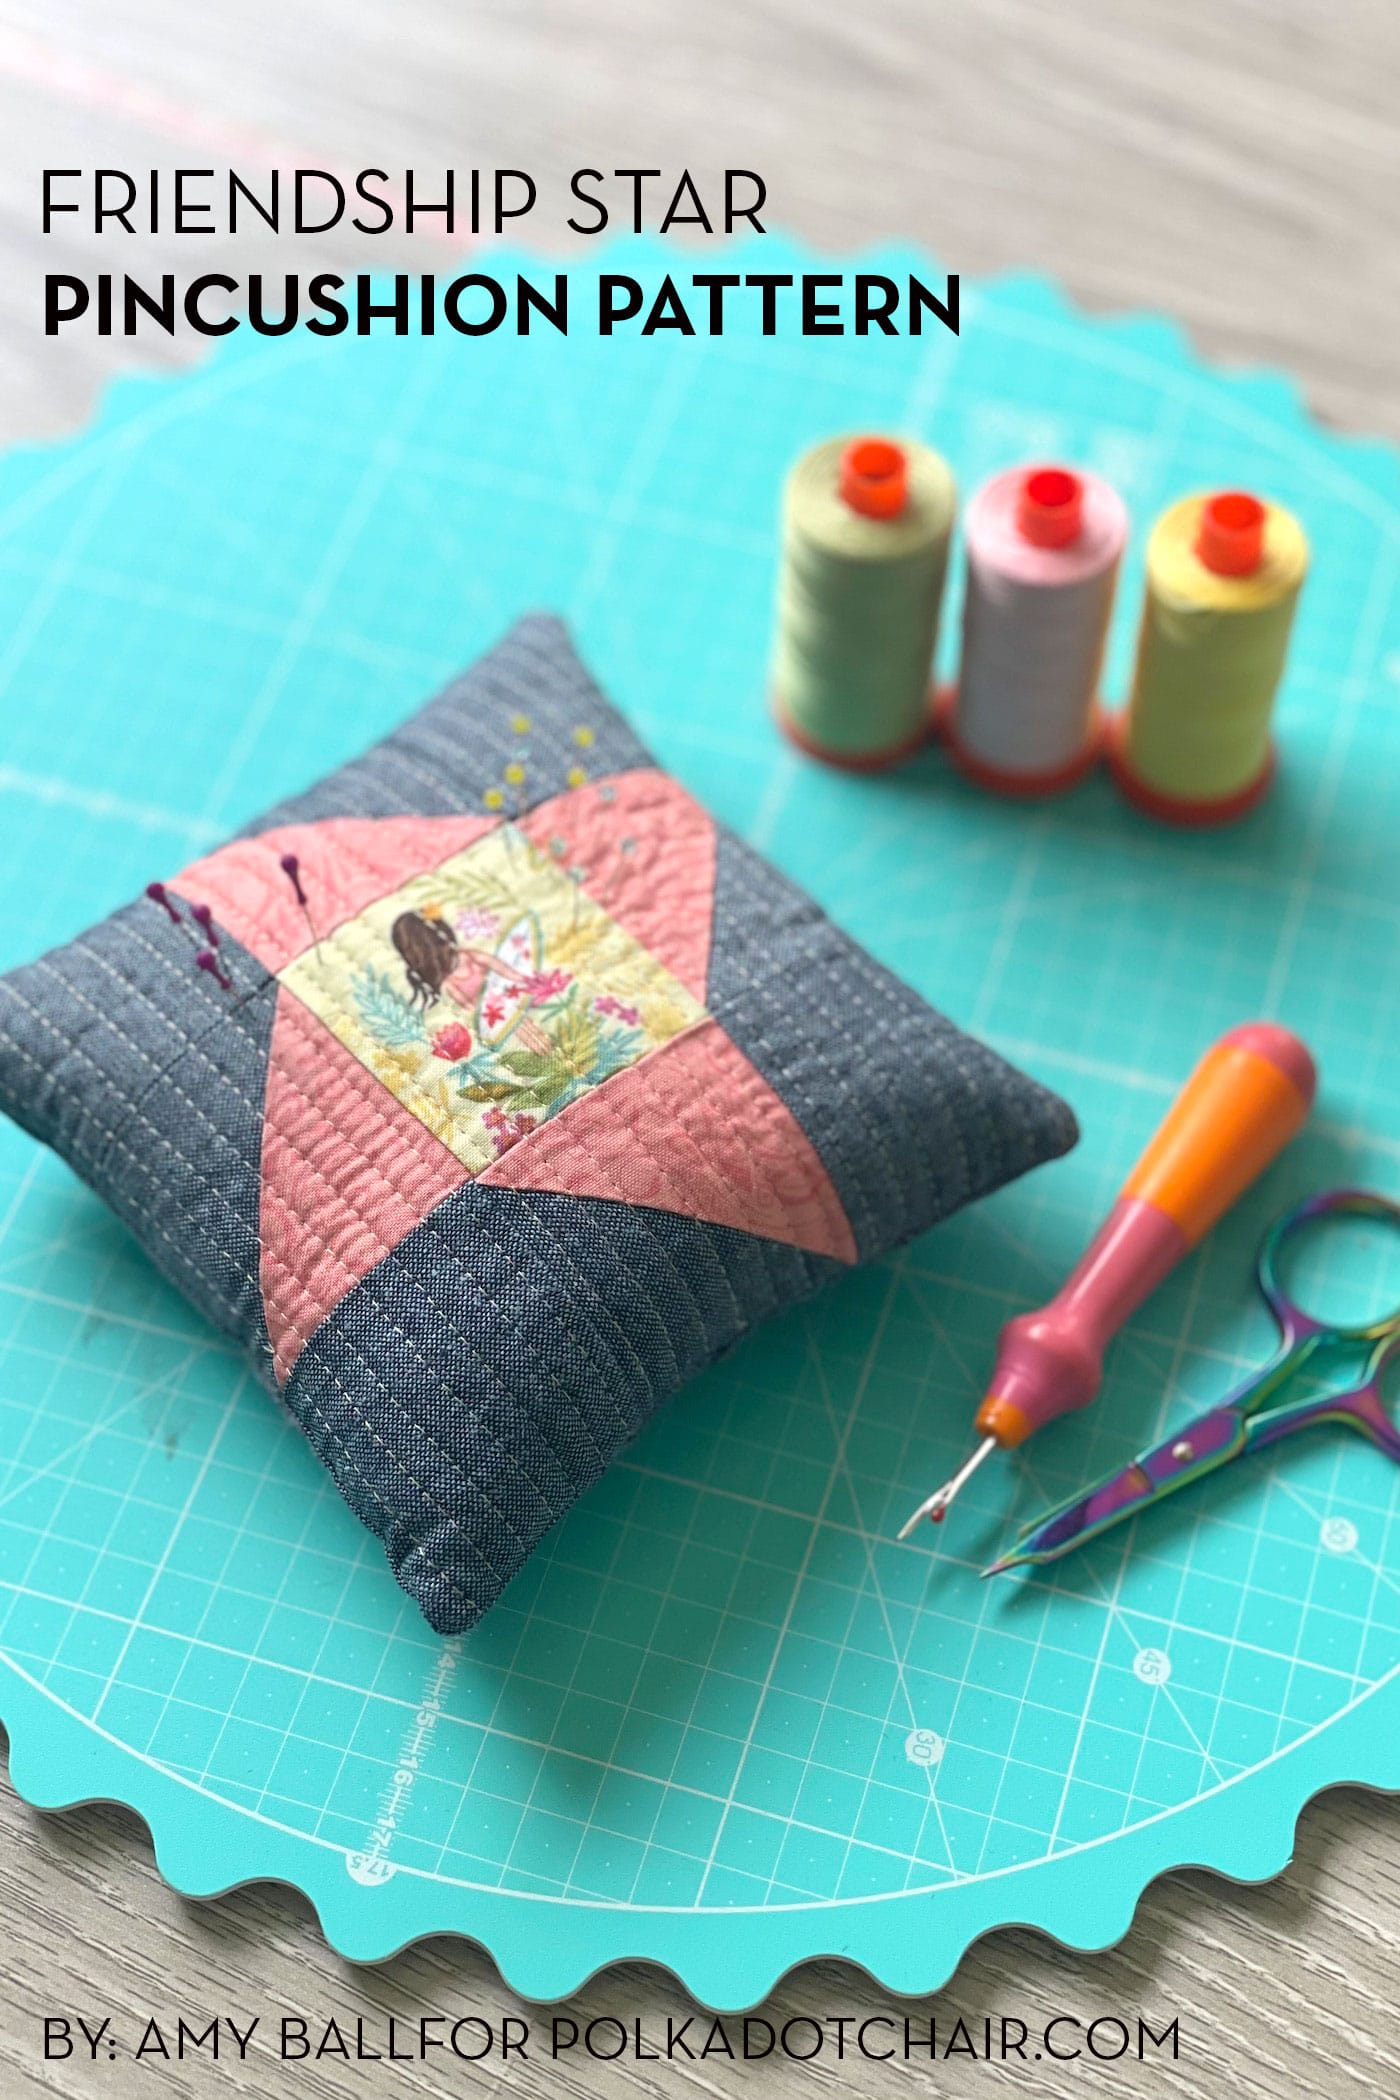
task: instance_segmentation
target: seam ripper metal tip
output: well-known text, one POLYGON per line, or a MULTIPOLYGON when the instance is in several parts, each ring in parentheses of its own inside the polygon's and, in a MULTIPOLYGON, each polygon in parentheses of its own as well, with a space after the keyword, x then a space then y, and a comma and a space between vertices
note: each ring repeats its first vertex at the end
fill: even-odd
POLYGON ((995 1449, 1012 1450, 1048 1421, 1090 1403, 1100 1387, 1103 1353, 1111 1337, 1277 1156, 1307 1120, 1318 1081, 1312 1056, 1298 1037, 1276 1024, 1255 1021, 1230 1030, 1200 1060, 1127 1180, 1109 1215, 1064 1286, 1044 1308, 1013 1318, 1002 1331, 991 1385, 974 1419, 980 1441, 959 1469, 919 1505, 897 1535, 906 1539, 923 1519, 939 1522, 968 1481, 995 1449))

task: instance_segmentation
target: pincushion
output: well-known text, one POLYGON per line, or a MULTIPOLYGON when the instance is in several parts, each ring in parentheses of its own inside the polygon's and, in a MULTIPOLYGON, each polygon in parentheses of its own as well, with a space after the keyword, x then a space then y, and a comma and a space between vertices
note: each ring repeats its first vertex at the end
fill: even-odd
POLYGON ((766 1316, 1072 1144, 1076 1126, 1064 1104, 926 1006, 664 774, 591 682, 557 621, 523 620, 494 651, 380 744, 48 957, 0 978, 0 1106, 64 1157, 122 1216, 166 1275, 246 1347, 434 1627, 452 1633, 474 1624, 545 1532, 662 1401, 766 1316))

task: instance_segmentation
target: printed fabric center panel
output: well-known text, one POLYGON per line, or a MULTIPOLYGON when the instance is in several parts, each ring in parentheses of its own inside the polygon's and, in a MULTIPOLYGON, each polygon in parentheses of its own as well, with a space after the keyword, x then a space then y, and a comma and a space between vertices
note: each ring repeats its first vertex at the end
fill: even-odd
POLYGON ((607 909, 607 890, 596 900, 585 892, 562 838, 538 844, 507 822, 462 852, 407 881, 316 941, 279 973, 282 982, 474 1177, 523 1137, 707 1016, 703 1005, 607 909))

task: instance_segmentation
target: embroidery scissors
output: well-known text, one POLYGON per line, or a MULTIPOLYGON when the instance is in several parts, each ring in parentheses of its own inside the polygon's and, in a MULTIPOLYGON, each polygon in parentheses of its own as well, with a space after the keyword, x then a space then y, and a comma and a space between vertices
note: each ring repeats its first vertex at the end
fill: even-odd
POLYGON ((1280 1280, 1281 1257, 1319 1220, 1343 1216, 1372 1220, 1400 1233, 1400 1204, 1370 1191, 1341 1189, 1312 1196, 1277 1222, 1263 1240, 1257 1267, 1259 1288, 1277 1323, 1281 1342, 1273 1357, 1220 1402, 1081 1494, 1065 1501, 1023 1527, 1012 1547, 985 1571, 988 1575, 1056 1559, 1239 1457, 1323 1422, 1340 1422, 1365 1434, 1388 1456, 1400 1464, 1400 1431, 1391 1420, 1382 1391, 1383 1374, 1400 1353, 1400 1307, 1367 1323, 1347 1325, 1315 1317, 1286 1292, 1280 1280), (1305 1369, 1322 1369, 1331 1358, 1356 1363, 1361 1367, 1355 1384, 1290 1400, 1286 1394, 1305 1369))

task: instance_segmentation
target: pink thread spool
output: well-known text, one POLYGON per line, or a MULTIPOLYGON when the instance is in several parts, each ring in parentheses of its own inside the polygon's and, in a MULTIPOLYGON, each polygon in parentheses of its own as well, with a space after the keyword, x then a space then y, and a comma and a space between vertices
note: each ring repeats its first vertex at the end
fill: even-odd
POLYGON ((966 523, 967 573, 958 687, 940 703, 939 722, 949 753, 965 775, 997 793, 1044 796, 1066 789, 1093 767, 1104 735, 1096 695, 1117 574, 1128 531, 1127 513, 1117 493, 1097 475, 1056 466, 1010 469, 984 484, 969 504, 966 523))

